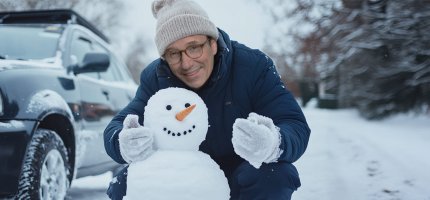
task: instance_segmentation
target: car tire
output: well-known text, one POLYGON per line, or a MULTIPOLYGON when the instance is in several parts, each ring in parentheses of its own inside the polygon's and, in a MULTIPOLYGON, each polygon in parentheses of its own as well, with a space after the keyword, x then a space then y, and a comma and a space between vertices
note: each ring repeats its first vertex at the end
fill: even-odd
POLYGON ((70 165, 68 159, 67 152, 63 142, 59 136, 53 130, 37 129, 31 141, 25 157, 18 190, 17 199, 64 199, 69 185, 70 165))

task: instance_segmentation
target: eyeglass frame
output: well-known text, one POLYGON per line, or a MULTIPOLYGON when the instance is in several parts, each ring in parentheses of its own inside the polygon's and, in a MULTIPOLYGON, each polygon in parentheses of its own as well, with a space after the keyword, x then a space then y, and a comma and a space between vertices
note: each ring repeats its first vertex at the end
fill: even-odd
POLYGON ((169 62, 169 61, 166 57, 167 50, 161 57, 161 58, 165 60, 168 63, 172 65, 173 64, 177 64, 181 62, 183 53, 185 53, 185 55, 192 59, 196 59, 201 57, 203 54, 203 47, 204 45, 212 40, 209 36, 203 43, 199 44, 194 44, 189 46, 182 50, 175 50, 174 53, 179 53, 179 57, 177 61, 175 62, 169 62), (200 49, 200 53, 198 56, 194 57, 190 56, 188 51, 190 51, 190 48, 198 48, 200 49))

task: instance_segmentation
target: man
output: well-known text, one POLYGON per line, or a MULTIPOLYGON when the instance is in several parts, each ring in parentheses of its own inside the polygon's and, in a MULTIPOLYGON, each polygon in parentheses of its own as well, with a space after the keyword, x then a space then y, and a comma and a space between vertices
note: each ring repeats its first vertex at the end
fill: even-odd
MULTIPOLYGON (((300 185, 298 172, 292 164, 303 154, 307 146, 310 134, 310 130, 300 108, 292 95, 284 86, 271 59, 259 50, 251 49, 235 41, 232 41, 226 33, 216 28, 202 8, 193 1, 185 0, 165 0, 152 2, 152 11, 157 20, 155 41, 161 58, 154 61, 141 73, 141 82, 134 99, 110 123, 104 133, 106 152, 118 163, 129 163, 146 159, 153 151, 151 129, 142 126, 144 118, 143 113, 148 100, 158 90, 169 87, 180 87, 193 90, 207 103, 210 126, 205 140, 200 146, 200 150, 208 154, 218 163, 228 179, 231 192, 231 199, 242 199, 246 200, 259 199, 290 199, 292 194, 300 185), (129 113, 139 116, 138 124, 126 118, 129 113)), ((121 199, 125 192, 124 183, 111 184, 108 192, 113 199, 121 199)), ((118 182, 126 182, 126 173, 120 173, 118 182)))

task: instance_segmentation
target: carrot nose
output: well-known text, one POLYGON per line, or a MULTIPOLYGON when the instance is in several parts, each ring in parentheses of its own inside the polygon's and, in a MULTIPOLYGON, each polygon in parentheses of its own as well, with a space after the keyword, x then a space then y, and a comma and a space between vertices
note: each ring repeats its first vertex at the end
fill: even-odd
POLYGON ((195 104, 194 104, 190 106, 176 114, 176 119, 179 121, 183 121, 192 111, 196 106, 195 104))

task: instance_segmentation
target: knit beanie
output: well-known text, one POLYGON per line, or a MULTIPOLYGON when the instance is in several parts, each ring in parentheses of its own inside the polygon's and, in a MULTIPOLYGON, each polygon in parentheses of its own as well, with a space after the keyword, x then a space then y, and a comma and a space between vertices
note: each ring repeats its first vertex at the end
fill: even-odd
POLYGON ((152 13, 157 20, 156 29, 155 41, 159 54, 163 55, 166 49, 169 45, 177 40, 193 35, 207 35, 215 39, 218 39, 218 31, 215 25, 210 20, 206 12, 196 3, 190 0, 157 0, 152 3, 152 13))

